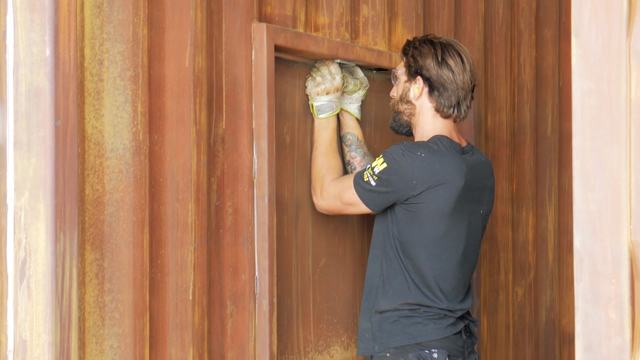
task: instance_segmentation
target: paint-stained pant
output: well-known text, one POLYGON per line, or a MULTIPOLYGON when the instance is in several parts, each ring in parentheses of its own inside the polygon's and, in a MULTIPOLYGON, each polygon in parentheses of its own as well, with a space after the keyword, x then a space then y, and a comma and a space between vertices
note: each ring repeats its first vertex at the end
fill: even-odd
POLYGON ((466 325, 460 332, 444 338, 393 348, 370 357, 371 360, 478 360, 479 356, 476 350, 477 338, 475 332, 470 325, 466 325))

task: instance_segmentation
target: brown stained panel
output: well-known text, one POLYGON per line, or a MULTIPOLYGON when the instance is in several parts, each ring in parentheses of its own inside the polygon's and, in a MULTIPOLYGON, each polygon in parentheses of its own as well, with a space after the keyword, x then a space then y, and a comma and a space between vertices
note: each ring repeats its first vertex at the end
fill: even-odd
POLYGON ((171 1, 155 1, 149 7, 150 27, 149 101, 150 169, 150 266, 150 355, 154 360, 185 357, 204 358, 206 351, 206 309, 207 273, 206 269, 207 203, 207 139, 208 126, 206 93, 204 86, 206 79, 205 60, 206 56, 205 1, 196 1, 187 6, 171 1))
POLYGON ((389 19, 388 12, 389 2, 385 0, 352 0, 352 42, 364 46, 386 50, 388 46, 389 19))
POLYGON ((388 9, 389 17, 389 45, 388 50, 392 52, 399 52, 407 39, 424 34, 424 0, 406 0, 404 1, 390 1, 388 9))
POLYGON ((536 85, 536 17, 531 15, 536 13, 536 1, 519 0, 513 3, 513 37, 518 40, 513 42, 514 91, 514 120, 513 141, 518 145, 513 148, 513 266, 512 271, 514 291, 513 298, 513 318, 518 320, 513 327, 515 332, 512 357, 530 360, 543 358, 544 354, 539 347, 537 318, 542 314, 536 311, 537 297, 545 295, 535 287, 539 280, 548 278, 536 270, 537 257, 541 254, 537 253, 536 212, 536 167, 531 165, 538 162, 536 142, 536 100, 538 95, 536 85), (525 353, 521 349, 528 349, 525 353))
POLYGON ((558 264, 561 263, 558 253, 559 242, 558 235, 558 227, 559 133, 559 76, 558 72, 559 30, 559 2, 549 0, 538 0, 537 6, 536 69, 536 86, 538 92, 536 98, 536 181, 537 185, 536 200, 536 233, 538 240, 535 244, 537 277, 535 283, 537 297, 535 307, 536 313, 540 315, 536 320, 539 342, 536 347, 545 355, 554 358, 560 358, 560 348, 557 340, 559 336, 559 317, 557 297, 560 292, 559 285, 559 271, 558 264))
POLYGON ((485 78, 492 81, 484 84, 486 97, 486 115, 484 124, 486 137, 483 141, 485 154, 493 161, 496 183, 496 190, 494 208, 483 242, 480 260, 479 275, 482 280, 482 287, 479 292, 480 335, 481 339, 479 349, 482 356, 494 359, 508 359, 512 357, 513 341, 513 281, 512 277, 513 261, 512 209, 513 191, 512 153, 513 145, 513 117, 511 59, 511 3, 494 0, 486 0, 485 5, 485 53, 491 53, 485 59, 485 78))
POLYGON ((79 120, 81 116, 80 98, 81 94, 78 31, 79 21, 76 0, 59 1, 57 7, 55 79, 56 92, 55 103, 56 118, 58 122, 56 129, 55 159, 56 237, 56 338, 55 343, 57 347, 55 351, 56 357, 62 359, 77 359, 79 354, 79 331, 78 285, 79 215, 78 211, 80 190, 79 185, 79 120))
POLYGON ((260 21, 267 23, 301 31, 304 31, 306 18, 306 0, 260 0, 258 1, 260 21))
POLYGON ((252 23, 254 19, 254 0, 225 1, 216 0, 209 3, 212 22, 211 32, 213 40, 212 106, 213 125, 209 140, 208 175, 209 181, 209 200, 208 273, 211 277, 209 282, 208 353, 210 359, 253 359, 255 355, 255 299, 256 293, 253 173, 252 76, 252 23))
MULTIPOLYGON (((559 290, 558 297, 559 301, 558 308, 560 317, 559 332, 560 359, 565 360, 575 359, 575 326, 574 303, 573 250, 573 201, 572 178, 572 134, 571 47, 571 0, 562 0, 560 3, 559 48, 559 130, 560 134, 558 174, 558 188, 559 196, 558 201, 559 243, 558 252, 559 290)), ((640 150, 634 153, 639 154, 640 150)), ((640 141, 640 137, 635 138, 640 141)))
MULTIPOLYGON (((424 11, 425 18, 424 23, 424 33, 432 33, 440 36, 453 37, 455 36, 455 28, 458 22, 465 21, 472 21, 473 18, 456 18, 456 7, 461 6, 462 1, 454 0, 425 0, 424 11)), ((481 2, 476 0, 477 3, 481 2)))
MULTIPOLYGON (((371 216, 328 216, 318 213, 313 206, 310 194, 310 163, 312 132, 312 122, 304 89, 304 80, 310 68, 308 64, 276 59, 276 162, 276 215, 277 315, 278 359, 354 359, 358 314, 372 224, 371 216)), ((389 80, 386 74, 366 72, 372 85, 364 106, 363 129, 373 152, 377 153, 401 138, 391 134, 387 127, 389 116, 388 102, 389 80)))
POLYGON ((351 1, 339 0, 306 0, 306 32, 336 40, 349 41, 351 38, 351 23, 352 19, 351 10, 351 1))
MULTIPOLYGON (((456 7, 456 19, 468 19, 468 21, 455 21, 455 37, 459 41, 467 48, 472 59, 476 80, 476 85, 472 107, 467 118, 460 126, 460 128, 467 140, 479 147, 481 151, 485 150, 482 132, 484 124, 484 107, 485 89, 483 85, 485 81, 484 74, 484 5, 483 1, 471 0, 462 0, 457 2, 456 7)), ((479 317, 479 304, 477 300, 479 297, 479 290, 482 285, 482 280, 477 271, 473 275, 473 288, 475 301, 473 305, 472 312, 476 317, 479 317)), ((425 24, 429 19, 428 14, 425 14, 425 24)))
POLYGON ((83 130, 81 147, 82 165, 80 179, 82 183, 81 218, 81 264, 82 280, 80 285, 81 337, 81 358, 94 359, 108 354, 115 358, 144 358, 148 357, 148 163, 147 74, 147 10, 145 1, 113 1, 108 3, 92 0, 83 2, 84 37, 82 74, 83 78, 84 117, 81 121, 83 130))
MULTIPOLYGON (((471 0, 458 0, 455 6, 455 19, 465 19, 465 21, 455 20, 454 24, 455 30, 455 38, 463 44, 470 54, 473 64, 476 81, 476 85, 472 107, 467 118, 460 126, 461 131, 469 141, 481 147, 481 150, 483 144, 479 144, 478 140, 482 139, 481 133, 484 120, 484 106, 485 90, 483 86, 485 81, 484 72, 484 5, 483 1, 471 0)), ((428 15, 425 14, 425 27, 429 19, 428 15)))

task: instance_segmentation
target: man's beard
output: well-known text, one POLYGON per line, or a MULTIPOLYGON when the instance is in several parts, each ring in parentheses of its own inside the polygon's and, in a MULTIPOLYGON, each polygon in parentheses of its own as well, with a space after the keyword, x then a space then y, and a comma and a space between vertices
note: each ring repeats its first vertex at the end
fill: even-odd
POLYGON ((391 99, 390 105, 392 112, 392 117, 390 123, 390 129, 397 134, 409 137, 413 136, 411 121, 414 119, 416 110, 415 106, 408 97, 409 86, 405 86, 402 91, 398 99, 391 99))

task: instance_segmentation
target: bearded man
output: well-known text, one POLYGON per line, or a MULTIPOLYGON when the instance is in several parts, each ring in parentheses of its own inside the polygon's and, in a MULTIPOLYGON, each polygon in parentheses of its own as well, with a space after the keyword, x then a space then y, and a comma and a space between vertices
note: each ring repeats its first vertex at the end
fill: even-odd
POLYGON ((390 93, 392 113, 391 130, 414 139, 391 146, 374 159, 367 149, 360 126, 362 101, 368 88, 368 80, 357 66, 328 61, 317 62, 307 79, 306 90, 314 120, 311 178, 312 197, 317 210, 326 214, 376 214, 368 262, 359 321, 358 354, 374 359, 476 359, 477 321, 470 312, 473 302, 471 281, 478 259, 481 241, 493 207, 494 179, 492 164, 479 149, 464 138, 456 125, 465 119, 472 104, 475 82, 470 57, 464 46, 452 39, 427 35, 407 40, 402 49, 402 61, 391 73, 392 89, 390 93), (339 122, 346 174, 335 142, 339 122))

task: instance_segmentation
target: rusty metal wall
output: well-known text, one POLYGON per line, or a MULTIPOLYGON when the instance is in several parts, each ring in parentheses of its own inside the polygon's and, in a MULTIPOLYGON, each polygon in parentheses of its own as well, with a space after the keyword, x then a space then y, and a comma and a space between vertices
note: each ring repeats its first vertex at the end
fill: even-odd
MULTIPOLYGON (((460 0, 388 1, 355 1, 345 2, 325 1, 261 0, 259 4, 259 20, 335 39, 397 52, 408 37, 430 32, 456 38, 468 48, 474 61, 478 82, 472 115, 463 126, 474 142, 490 156, 496 169, 497 189, 495 210, 485 238, 476 280, 476 313, 481 319, 481 342, 479 348, 483 357, 499 359, 573 358, 573 272, 571 166, 571 108, 570 39, 570 1, 522 0, 513 2, 460 0)), ((304 339, 310 329, 301 328, 297 339, 304 339)))
MULTIPOLYGON (((548 353, 559 359, 571 359, 573 330, 571 232, 570 140, 570 98, 567 45, 568 1, 525 0, 509 3, 494 1, 269 0, 213 1, 195 0, 179 4, 169 1, 136 1, 59 0, 56 12, 56 113, 61 123, 56 129, 56 293, 57 353, 64 358, 96 358, 108 354, 122 358, 210 358, 249 359, 264 356, 255 352, 255 246, 253 197, 251 23, 258 20, 338 40, 389 51, 398 51, 407 38, 430 31, 456 37, 470 49, 480 83, 473 111, 464 131, 494 160, 499 186, 495 213, 485 240, 476 289, 484 336, 480 347, 483 357, 513 359, 522 348, 533 349, 524 358, 536 359, 548 353)), ((343 219, 346 226, 364 237, 363 220, 343 219)), ((386 143, 376 132, 365 132, 375 147, 386 143)))
POLYGON ((207 67, 208 59, 207 12, 206 1, 194 1, 187 5, 173 1, 155 1, 150 3, 149 14, 150 47, 149 52, 149 190, 150 202, 149 247, 150 267, 149 271, 150 357, 154 359, 205 358, 207 351, 207 293, 208 283, 207 258, 208 200, 207 183, 208 135, 210 127, 208 103, 207 67))
POLYGON ((485 237, 476 278, 476 310, 481 322, 480 356, 499 359, 538 359, 542 358, 573 359, 573 266, 571 198, 571 104, 570 41, 570 1, 527 0, 511 2, 486 1, 427 1, 425 11, 425 32, 433 32, 455 37, 467 46, 474 60, 479 83, 472 116, 477 143, 494 162, 497 190, 494 211, 485 237))
POLYGON ((81 331, 80 340, 80 358, 99 358, 111 353, 114 357, 148 358, 149 326, 149 182, 148 53, 148 15, 146 1, 110 1, 91 0, 82 2, 81 20, 83 32, 81 76, 82 80, 81 124, 80 161, 81 198, 80 203, 80 272, 79 295, 81 331))

